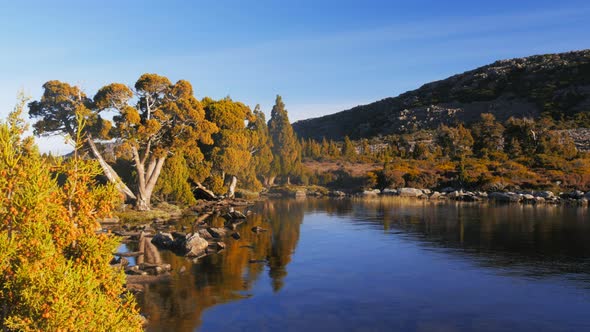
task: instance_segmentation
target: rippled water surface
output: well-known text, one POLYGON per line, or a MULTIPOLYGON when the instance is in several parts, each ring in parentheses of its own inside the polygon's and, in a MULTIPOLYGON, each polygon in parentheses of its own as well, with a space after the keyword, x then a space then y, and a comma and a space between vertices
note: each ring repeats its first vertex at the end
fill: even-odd
POLYGON ((168 252, 162 252, 164 261, 171 263, 174 270, 171 281, 148 286, 139 299, 143 311, 150 319, 149 331, 534 331, 590 331, 590 214, 588 208, 440 203, 383 198, 371 200, 333 200, 329 199, 273 200, 259 203, 250 209, 254 212, 238 229, 242 236, 240 240, 227 239, 228 248, 221 253, 205 257, 194 263, 168 252), (249 230, 257 224, 269 231, 257 234, 249 230))

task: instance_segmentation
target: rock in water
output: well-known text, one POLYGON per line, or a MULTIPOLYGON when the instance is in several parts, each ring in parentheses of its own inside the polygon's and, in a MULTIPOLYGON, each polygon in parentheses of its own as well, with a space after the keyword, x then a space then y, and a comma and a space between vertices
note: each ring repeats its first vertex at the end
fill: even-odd
POLYGON ((198 256, 204 251, 205 251, 209 244, 206 240, 200 237, 198 233, 193 233, 188 235, 187 235, 186 239, 184 243, 184 248, 186 252, 185 256, 194 257, 198 256))
POLYGON ((255 233, 263 232, 267 231, 267 230, 259 226, 255 226, 250 230, 255 233))
POLYGON ((199 229, 198 232, 201 237, 207 240, 213 239, 213 237, 210 232, 205 229, 199 229))
POLYGON ((231 211, 223 215, 223 218, 227 220, 242 219, 246 219, 246 215, 239 211, 231 211))
POLYGON ((218 241, 220 242, 216 242, 215 246, 218 251, 222 250, 226 248, 226 246, 224 242, 218 241))
POLYGON ((151 241, 151 243, 161 249, 171 249, 174 243, 174 239, 172 235, 173 234, 160 232, 161 233, 156 234, 151 241))
POLYGON ((227 235, 227 233, 225 229, 221 228, 217 228, 209 227, 211 228, 207 228, 207 230, 211 235, 214 238, 220 238, 227 235))

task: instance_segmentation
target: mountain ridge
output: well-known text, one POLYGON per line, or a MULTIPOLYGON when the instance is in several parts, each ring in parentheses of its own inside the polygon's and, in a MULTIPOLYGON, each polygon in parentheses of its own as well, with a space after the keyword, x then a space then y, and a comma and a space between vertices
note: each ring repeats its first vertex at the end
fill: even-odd
POLYGON ((319 139, 323 138, 340 140, 347 136, 354 139, 405 133, 423 129, 434 129, 443 124, 452 125, 460 122, 469 123, 479 119, 480 113, 492 113, 501 122, 512 116, 537 118, 544 113, 558 119, 569 119, 580 113, 590 113, 590 49, 569 52, 537 55, 525 57, 501 60, 440 80, 427 83, 417 89, 405 92, 395 97, 388 97, 366 105, 360 105, 347 110, 317 118, 308 119, 295 122, 293 126, 299 137, 319 139))

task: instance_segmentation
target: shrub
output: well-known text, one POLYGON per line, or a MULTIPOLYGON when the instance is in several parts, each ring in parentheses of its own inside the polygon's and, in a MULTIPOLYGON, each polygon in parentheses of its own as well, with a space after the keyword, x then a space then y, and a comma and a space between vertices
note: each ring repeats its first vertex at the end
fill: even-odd
POLYGON ((115 238, 106 234, 96 234, 97 219, 108 215, 119 199, 113 186, 98 186, 94 180, 101 170, 96 163, 83 160, 76 155, 66 162, 50 166, 40 156, 30 139, 21 139, 25 127, 19 117, 24 100, 7 122, 0 125, 0 255, 0 328, 7 330, 38 331, 57 331, 61 330, 80 331, 137 331, 142 328, 133 297, 124 290, 125 277, 123 271, 114 269, 108 264, 119 243, 115 238), (65 183, 60 188, 51 170, 65 176, 65 183))

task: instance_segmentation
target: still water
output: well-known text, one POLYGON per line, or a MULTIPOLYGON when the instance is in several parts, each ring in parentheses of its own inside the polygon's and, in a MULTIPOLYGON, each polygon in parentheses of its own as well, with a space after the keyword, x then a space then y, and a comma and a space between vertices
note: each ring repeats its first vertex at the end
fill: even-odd
POLYGON ((148 331, 502 331, 590 331, 590 214, 588 208, 452 203, 436 203, 388 198, 367 200, 334 200, 328 199, 270 200, 249 208, 255 213, 238 229, 243 237, 239 240, 227 239, 228 248, 222 253, 205 257, 194 263, 168 252, 163 252, 163 260, 173 264, 172 281, 148 286, 139 299, 142 310, 149 318, 148 331), (255 225, 269 230, 258 234, 249 231, 255 225), (183 266, 187 272, 178 273, 183 266))

